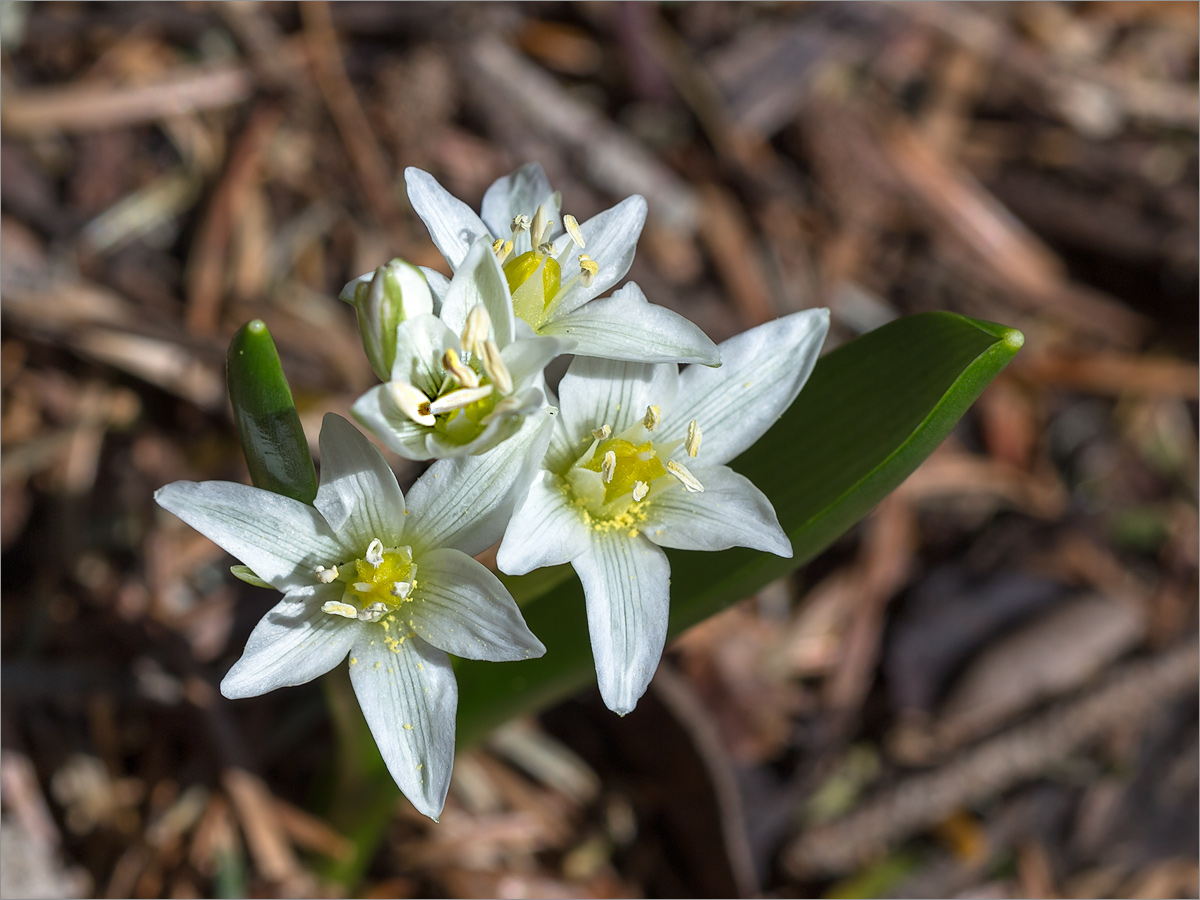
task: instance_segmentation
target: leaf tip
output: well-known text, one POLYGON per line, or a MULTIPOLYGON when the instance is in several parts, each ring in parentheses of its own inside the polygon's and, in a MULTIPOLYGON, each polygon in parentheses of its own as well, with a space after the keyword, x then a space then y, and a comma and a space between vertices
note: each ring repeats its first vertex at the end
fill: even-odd
POLYGON ((1003 337, 1003 341, 1007 348, 1014 354, 1022 348, 1025 342, 1025 338, 1022 332, 1016 329, 1009 328, 1005 330, 1003 337))

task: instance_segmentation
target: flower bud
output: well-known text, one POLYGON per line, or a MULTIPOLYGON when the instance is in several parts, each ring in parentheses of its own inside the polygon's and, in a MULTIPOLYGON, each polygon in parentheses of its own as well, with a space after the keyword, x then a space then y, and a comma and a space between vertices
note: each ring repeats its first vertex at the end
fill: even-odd
POLYGON ((407 319, 433 312, 432 297, 424 276, 418 268, 400 259, 394 259, 386 265, 347 284, 338 297, 355 307, 364 348, 373 370, 382 381, 390 381, 392 364, 395 357, 398 326, 407 319))

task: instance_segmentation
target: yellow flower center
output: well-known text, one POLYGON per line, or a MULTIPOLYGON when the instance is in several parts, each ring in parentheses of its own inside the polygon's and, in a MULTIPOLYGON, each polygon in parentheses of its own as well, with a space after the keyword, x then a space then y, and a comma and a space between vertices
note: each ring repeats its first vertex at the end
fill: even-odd
POLYGON ((598 444, 592 459, 580 467, 600 474, 605 481, 604 503, 608 504, 626 494, 633 495, 639 483, 649 486, 654 480, 668 474, 667 469, 654 448, 653 442, 647 441, 638 445, 622 438, 611 438, 598 444), (606 466, 605 459, 614 460, 606 466), (608 458, 610 452, 614 455, 608 458))
POLYGON ((405 604, 413 602, 415 597, 417 565, 413 562, 411 547, 405 546, 384 549, 380 540, 374 539, 369 545, 363 557, 330 568, 318 567, 315 574, 317 581, 327 584, 339 582, 345 585, 340 601, 327 601, 321 608, 326 613, 367 622, 380 622, 405 604))

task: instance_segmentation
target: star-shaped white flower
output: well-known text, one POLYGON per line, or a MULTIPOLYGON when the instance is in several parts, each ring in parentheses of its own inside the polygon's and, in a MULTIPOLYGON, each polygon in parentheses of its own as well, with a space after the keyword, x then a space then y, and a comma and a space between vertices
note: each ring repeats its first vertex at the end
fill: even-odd
POLYGON ((419 811, 436 819, 443 807, 453 764, 457 688, 448 653, 474 659, 504 661, 540 657, 546 649, 528 629, 514 600, 496 576, 471 557, 498 540, 511 510, 513 487, 523 488, 534 472, 526 457, 542 452, 549 438, 551 415, 544 411, 507 445, 513 451, 437 462, 413 486, 406 499, 381 454, 345 419, 327 414, 321 431, 321 483, 313 506, 246 485, 224 482, 175 482, 156 492, 156 501, 246 564, 257 577, 284 593, 283 599, 255 626, 242 656, 220 684, 226 698, 253 697, 281 687, 303 684, 329 671, 349 655, 351 681, 367 722, 394 780, 419 811))
MULTIPOLYGON (((487 239, 502 264, 515 311, 537 334, 572 340, 571 351, 579 355, 645 362, 721 363, 714 344, 696 325, 674 312, 648 302, 640 288, 631 282, 607 298, 597 299, 626 276, 648 211, 643 197, 635 195, 582 223, 560 212, 561 196, 553 191, 540 165, 533 163, 495 182, 483 196, 481 216, 444 189, 429 173, 410 167, 405 173, 410 202, 427 227, 435 244, 456 273, 477 240, 487 239)), ((431 289, 437 297, 445 290, 445 277, 426 269, 431 289)))
POLYGON ((725 465, 764 434, 793 401, 812 370, 829 326, 827 309, 797 313, 754 328, 721 344, 722 367, 650 365, 576 358, 559 385, 559 418, 541 470, 511 520, 497 556, 501 570, 514 575, 570 561, 582 583, 599 686, 607 706, 622 715, 631 711, 647 687, 661 657, 668 625, 669 563, 662 549, 721 550, 740 545, 791 557, 791 545, 764 493, 725 465))
MULTIPOLYGON (((485 453, 515 433, 529 414, 545 405, 541 373, 548 362, 564 350, 564 343, 554 338, 533 336, 520 337, 504 276, 487 240, 479 240, 470 248, 439 302, 439 316, 423 311, 402 320, 395 328, 394 356, 389 381, 368 391, 352 406, 355 417, 395 452, 410 459, 450 458, 485 453)), ((363 293, 364 276, 343 288, 343 298, 363 293)))

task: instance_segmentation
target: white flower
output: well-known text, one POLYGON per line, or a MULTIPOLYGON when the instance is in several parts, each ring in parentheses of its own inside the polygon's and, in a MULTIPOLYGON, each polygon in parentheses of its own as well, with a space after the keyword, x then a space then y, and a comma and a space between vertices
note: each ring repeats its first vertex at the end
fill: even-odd
MULTIPOLYGON (((411 459, 448 458, 485 453, 518 431, 527 415, 543 406, 542 369, 565 348, 562 342, 550 337, 518 337, 505 278, 487 240, 480 240, 470 249, 442 297, 439 317, 426 312, 403 319, 396 328, 389 381, 366 392, 353 406, 354 416, 395 452, 411 459)), ((347 285, 342 294, 362 294, 365 276, 347 285)))
POLYGON ((769 500, 751 482, 724 465, 759 439, 791 404, 813 368, 829 325, 828 310, 809 310, 764 324, 721 344, 722 368, 691 366, 680 373, 675 365, 651 365, 576 358, 560 383, 558 421, 540 472, 511 520, 497 557, 501 570, 514 575, 570 561, 582 582, 600 691, 608 707, 621 714, 631 711, 647 686, 661 657, 668 625, 669 563, 662 549, 719 550, 739 545, 791 557, 791 543, 779 526, 769 500))
POLYGON ((457 685, 447 653, 474 659, 517 660, 543 655, 545 648, 528 629, 512 597, 495 576, 471 557, 498 540, 511 509, 513 486, 523 487, 534 473, 526 458, 546 447, 552 419, 548 411, 531 420, 505 449, 486 456, 442 461, 431 467, 404 497, 382 456, 347 420, 327 414, 321 433, 321 483, 313 506, 249 486, 224 482, 176 482, 157 491, 156 501, 228 551, 285 596, 254 628, 242 656, 220 684, 229 699, 256 696, 281 687, 303 684, 327 672, 349 655, 351 681, 368 724, 396 784, 421 812, 436 819, 443 806, 453 763, 457 685))
MULTIPOLYGON (((697 326, 678 314, 648 302, 640 288, 631 282, 608 298, 596 300, 624 277, 632 262, 647 210, 644 198, 635 195, 580 224, 571 215, 560 215, 561 201, 538 164, 531 164, 495 182, 483 196, 481 216, 446 191, 429 173, 410 167, 405 173, 410 202, 427 227, 434 243, 456 272, 477 240, 486 238, 502 263, 516 313, 538 334, 572 340, 571 351, 579 355, 646 362, 721 363, 714 344, 697 326)), ((436 296, 443 291, 444 277, 426 269, 431 288, 436 296)))

